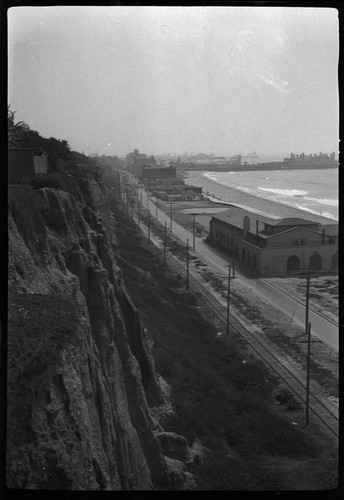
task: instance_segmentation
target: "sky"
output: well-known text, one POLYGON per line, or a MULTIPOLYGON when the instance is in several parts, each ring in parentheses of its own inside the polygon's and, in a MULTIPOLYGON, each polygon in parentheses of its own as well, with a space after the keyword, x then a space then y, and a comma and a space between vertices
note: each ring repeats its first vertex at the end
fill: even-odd
POLYGON ((74 150, 88 154, 102 154, 124 156, 135 149, 147 154, 203 153, 229 157, 239 154, 246 155, 256 151, 260 158, 271 155, 279 159, 292 152, 305 154, 338 151, 339 129, 338 67, 339 41, 338 11, 334 8, 258 7, 124 7, 49 6, 43 7, 14 7, 8 10, 8 99, 17 121, 22 120, 43 136, 67 140, 74 150))

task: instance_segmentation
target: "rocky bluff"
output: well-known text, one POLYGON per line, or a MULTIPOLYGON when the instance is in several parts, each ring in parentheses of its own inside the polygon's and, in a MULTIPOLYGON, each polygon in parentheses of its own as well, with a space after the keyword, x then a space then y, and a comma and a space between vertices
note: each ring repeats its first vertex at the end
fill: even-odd
POLYGON ((157 419, 159 408, 170 407, 164 382, 155 371, 154 363, 140 318, 124 286, 120 270, 116 263, 116 222, 109 208, 103 178, 97 174, 72 172, 68 174, 58 174, 58 186, 35 189, 28 185, 9 185, 9 228, 8 361, 7 482, 8 488, 63 489, 95 489, 134 490, 182 488, 193 479, 188 470, 193 458, 185 439, 172 433, 165 433, 157 419))

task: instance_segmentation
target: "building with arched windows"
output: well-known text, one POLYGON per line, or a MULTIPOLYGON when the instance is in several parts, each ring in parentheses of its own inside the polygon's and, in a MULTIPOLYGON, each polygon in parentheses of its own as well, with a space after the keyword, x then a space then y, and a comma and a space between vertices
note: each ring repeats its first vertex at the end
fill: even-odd
POLYGON ((302 273, 310 266, 316 268, 323 273, 336 273, 338 269, 338 224, 324 224, 301 218, 282 218, 275 215, 258 213, 234 206, 211 217, 209 236, 210 240, 225 249, 229 255, 234 255, 241 263, 263 276, 285 276, 302 273))

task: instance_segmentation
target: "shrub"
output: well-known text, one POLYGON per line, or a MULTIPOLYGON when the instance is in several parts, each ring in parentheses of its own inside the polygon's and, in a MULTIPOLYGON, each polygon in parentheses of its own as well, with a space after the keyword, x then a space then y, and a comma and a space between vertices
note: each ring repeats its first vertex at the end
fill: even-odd
POLYGON ((27 294, 15 294, 9 298, 8 325, 8 368, 12 380, 17 376, 39 374, 49 365, 53 364, 57 359, 59 352, 74 339, 78 330, 78 314, 75 303, 71 298, 59 295, 27 294))
POLYGON ((41 189, 47 187, 55 189, 57 189, 61 188, 61 183, 57 176, 53 174, 46 174, 48 175, 44 175, 36 177, 31 181, 31 185, 34 190, 41 189))

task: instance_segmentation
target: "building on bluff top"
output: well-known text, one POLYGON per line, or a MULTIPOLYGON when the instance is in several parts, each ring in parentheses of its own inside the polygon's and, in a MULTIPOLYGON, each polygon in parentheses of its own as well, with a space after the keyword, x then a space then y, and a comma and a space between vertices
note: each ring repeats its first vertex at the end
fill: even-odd
POLYGON ((9 184, 14 184, 24 182, 29 179, 31 179, 37 175, 47 173, 48 165, 48 155, 43 151, 30 148, 12 148, 8 150, 8 180, 9 184))
POLYGON ((317 268, 321 273, 338 273, 338 224, 330 224, 326 225, 300 218, 282 218, 269 214, 262 215, 233 205, 231 208, 213 216, 210 221, 209 239, 226 250, 243 264, 263 276, 285 276, 299 274, 305 271, 309 266, 317 268))

